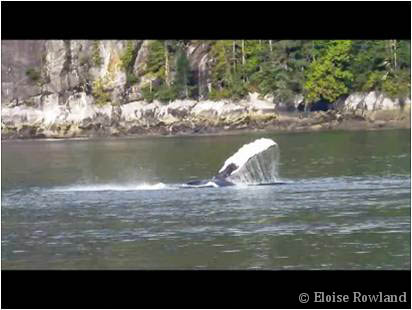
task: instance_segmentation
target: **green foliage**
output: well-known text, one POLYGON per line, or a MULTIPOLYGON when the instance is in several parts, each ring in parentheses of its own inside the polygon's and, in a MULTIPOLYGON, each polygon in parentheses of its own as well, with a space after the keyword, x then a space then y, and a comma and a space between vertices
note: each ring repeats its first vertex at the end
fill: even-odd
POLYGON ((133 85, 137 83, 139 79, 138 76, 137 76, 132 72, 126 72, 126 78, 127 82, 129 85, 133 85))
POLYGON ((230 86, 231 87, 219 89, 221 90, 213 89, 209 94, 208 99, 212 100, 213 101, 218 101, 224 99, 230 99, 234 101, 237 101, 243 98, 247 95, 248 91, 248 90, 239 78, 235 78, 234 80, 230 82, 230 86))
POLYGON ((305 97, 310 101, 315 101, 320 99, 324 99, 330 102, 333 102, 341 96, 347 94, 353 78, 353 74, 348 69, 351 59, 350 51, 351 52, 352 41, 347 40, 343 40, 341 41, 330 41, 319 53, 319 58, 310 64, 306 82, 304 86, 307 92, 305 97))
POLYGON ((235 41, 221 40, 213 43, 211 49, 211 55, 214 60, 211 72, 212 84, 212 90, 209 94, 208 98, 212 100, 229 99, 238 100, 243 98, 247 95, 249 87, 248 78, 260 69, 259 59, 262 46, 258 41, 235 41), (247 57, 250 61, 246 61, 247 57))
POLYGON ((411 62, 411 44, 410 40, 406 41, 407 40, 400 40, 398 46, 398 63, 399 69, 404 70, 410 70, 411 62))
POLYGON ((135 50, 135 45, 133 41, 128 41, 126 47, 124 51, 120 57, 120 66, 126 73, 126 80, 128 85, 132 85, 137 83, 139 79, 138 78, 133 71, 133 67, 135 58, 136 57, 135 50))
POLYGON ((133 41, 128 41, 127 44, 126 48, 124 52, 121 56, 120 58, 121 64, 121 68, 125 70, 126 70, 132 66, 133 66, 133 60, 135 56, 135 50, 134 52, 135 47, 133 41))
POLYGON ((99 43, 99 41, 93 41, 92 48, 92 59, 94 66, 100 66, 102 63, 102 58, 100 54, 99 43))
POLYGON ((384 75, 382 72, 374 71, 367 74, 365 74, 367 81, 364 83, 362 83, 362 87, 361 90, 364 91, 380 90, 382 86, 383 78, 384 80, 384 75))
POLYGON ((33 68, 28 68, 25 73, 28 78, 34 82, 38 82, 40 80, 41 76, 41 75, 40 71, 33 68))
POLYGON ((214 89, 216 88, 221 89, 226 87, 230 82, 232 66, 231 63, 231 57, 232 41, 224 40, 215 41, 215 42, 212 46, 210 53, 214 60, 214 64, 211 71, 212 83, 212 88, 214 89))
POLYGON ((258 86, 259 92, 265 95, 271 93, 275 91, 280 87, 282 82, 288 77, 283 73, 281 68, 275 64, 271 64, 264 67, 258 72, 252 76, 252 82, 258 86))
POLYGON ((396 75, 390 75, 383 81, 382 86, 382 91, 387 95, 393 99, 399 98, 403 98, 404 100, 409 94, 410 96, 410 75, 405 72, 401 72, 396 75))
POLYGON ((145 100, 150 102, 156 99, 164 103, 178 99, 186 98, 194 96, 194 91, 197 87, 191 84, 192 75, 189 63, 185 53, 185 41, 165 41, 155 40, 150 42, 148 49, 148 57, 145 70, 144 75, 154 81, 156 86, 150 91, 150 87, 146 87, 142 90, 142 94, 145 100), (168 61, 169 76, 166 80, 166 61, 168 61))
POLYGON ((392 98, 394 98, 399 94, 400 90, 400 86, 395 80, 391 79, 386 79, 382 84, 382 88, 383 92, 392 98))
POLYGON ((183 49, 179 49, 179 52, 177 53, 176 68, 176 74, 174 80, 173 85, 179 97, 183 98, 187 98, 189 95, 189 84, 192 74, 190 68, 189 62, 185 53, 183 49))
POLYGON ((231 93, 228 89, 224 89, 218 90, 212 89, 212 90, 209 94, 208 99, 212 100, 213 101, 218 101, 223 99, 227 99, 231 97, 231 93))
POLYGON ((331 41, 329 40, 314 40, 312 41, 312 45, 311 52, 312 60, 316 60, 320 57, 325 54, 331 41))
POLYGON ((165 76, 165 55, 164 42, 157 40, 155 40, 149 43, 148 50, 148 57, 146 65, 146 70, 144 74, 151 74, 155 77, 164 80, 165 76))
POLYGON ((143 98, 145 101, 151 103, 155 98, 155 93, 152 91, 150 91, 150 87, 147 86, 147 87, 142 88, 141 91, 143 98))
POLYGON ((111 100, 110 93, 105 89, 106 87, 105 82, 102 78, 98 78, 93 82, 92 87, 92 94, 95 99, 95 104, 99 106, 102 106, 106 104, 111 100))
POLYGON ((244 66, 242 66, 243 72, 245 76, 250 77, 261 69, 262 65, 265 61, 265 55, 266 49, 265 44, 263 44, 257 40, 251 40, 249 41, 245 41, 245 54, 246 62, 244 66))
MULTIPOLYGON (((147 87, 142 90, 143 96, 147 101, 158 99, 165 102, 179 98, 197 98, 199 89, 197 83, 196 68, 190 67, 186 49, 188 45, 203 49, 207 46, 210 59, 208 80, 210 88, 208 99, 219 100, 223 99, 236 100, 244 98, 248 92, 257 92, 263 95, 273 95, 275 102, 289 103, 298 94, 304 94, 307 103, 322 99, 333 102, 343 95, 359 91, 380 91, 397 98, 406 96, 410 88, 410 41, 390 40, 274 40, 221 40, 215 41, 153 40, 148 47, 148 56, 144 75, 152 80, 154 86, 152 90, 147 87), (168 76, 166 77, 166 64, 168 64, 168 76)), ((126 64, 131 57, 133 48, 130 44, 122 57, 122 64, 126 64)), ((129 84, 137 83, 137 78, 129 73, 127 77, 129 84)), ((205 84, 201 88, 206 90, 205 84)))
POLYGON ((384 73, 382 64, 385 62, 385 50, 382 41, 360 40, 362 41, 352 41, 352 55, 353 55, 350 67, 350 70, 353 74, 354 79, 352 85, 352 89, 367 91, 379 88, 380 86, 380 79, 384 73))
POLYGON ((239 41, 218 41, 212 46, 211 53, 215 61, 212 71, 212 89, 218 89, 209 95, 209 98, 220 98, 229 94, 230 99, 237 99, 245 97, 248 91, 255 91, 264 94, 272 94, 280 100, 283 98, 290 97, 295 93, 301 93, 303 88, 304 76, 303 72, 308 65, 308 41, 294 41, 292 40, 284 41, 241 40, 239 41), (222 89, 226 89, 229 91, 221 92, 222 89))
POLYGON ((167 87, 166 85, 162 85, 156 92, 155 97, 157 99, 161 102, 166 103, 178 99, 178 90, 174 87, 167 87))
POLYGON ((236 101, 237 100, 239 100, 243 98, 248 95, 247 89, 242 81, 242 80, 239 75, 235 74, 236 75, 233 75, 229 85, 230 87, 231 98, 236 101))

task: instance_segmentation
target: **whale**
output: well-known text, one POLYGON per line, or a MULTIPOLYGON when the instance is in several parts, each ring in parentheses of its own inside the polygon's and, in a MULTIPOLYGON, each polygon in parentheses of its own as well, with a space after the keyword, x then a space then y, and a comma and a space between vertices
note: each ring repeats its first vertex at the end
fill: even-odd
POLYGON ((223 166, 212 179, 196 180, 190 181, 184 184, 184 187, 194 188, 203 187, 224 187, 237 185, 241 184, 246 185, 274 185, 283 184, 285 183, 278 182, 276 176, 276 158, 271 155, 275 155, 277 145, 275 141, 265 138, 261 138, 244 145, 234 154, 225 161, 223 166))
POLYGON ((185 184, 186 186, 197 187, 217 187, 232 186, 236 185, 234 183, 227 180, 227 176, 228 178, 234 170, 235 171, 239 167, 235 164, 233 163, 229 165, 224 169, 224 170, 220 172, 211 179, 190 181, 185 184))

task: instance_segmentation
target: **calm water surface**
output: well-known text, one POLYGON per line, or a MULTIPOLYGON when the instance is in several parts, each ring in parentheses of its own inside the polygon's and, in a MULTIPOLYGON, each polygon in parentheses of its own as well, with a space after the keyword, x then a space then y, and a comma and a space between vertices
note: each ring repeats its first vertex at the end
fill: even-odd
POLYGON ((126 139, 75 141, 2 141, 2 269, 93 269, 97 268, 160 269, 410 269, 410 129, 373 132, 334 132, 287 134, 250 134, 231 136, 126 139), (179 184, 194 179, 211 177, 240 146, 261 137, 275 139, 280 148, 279 177, 286 185, 190 189, 179 188, 179 184))

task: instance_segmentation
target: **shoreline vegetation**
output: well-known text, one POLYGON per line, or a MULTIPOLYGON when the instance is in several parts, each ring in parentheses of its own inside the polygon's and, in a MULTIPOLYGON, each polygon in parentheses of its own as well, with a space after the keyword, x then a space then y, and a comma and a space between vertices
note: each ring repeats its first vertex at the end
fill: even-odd
POLYGON ((247 131, 296 132, 301 131, 402 128, 410 128, 410 41, 402 40, 157 40, 65 40, 5 41, 2 45, 2 139, 20 139, 135 136, 144 135, 179 135, 222 134, 247 131))

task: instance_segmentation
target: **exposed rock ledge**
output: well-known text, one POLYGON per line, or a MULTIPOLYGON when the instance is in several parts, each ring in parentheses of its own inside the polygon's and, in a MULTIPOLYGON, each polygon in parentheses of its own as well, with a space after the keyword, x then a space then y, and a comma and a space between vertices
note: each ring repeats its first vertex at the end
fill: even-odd
POLYGON ((403 102, 401 108, 399 101, 393 101, 378 94, 373 93, 365 94, 355 94, 348 97, 337 111, 318 112, 306 114, 302 113, 294 113, 286 115, 277 113, 274 103, 260 99, 256 94, 251 94, 248 100, 238 102, 220 101, 219 102, 186 100, 163 104, 159 102, 147 103, 140 101, 131 102, 123 105, 106 105, 98 108, 93 102, 93 98, 83 91, 69 97, 64 103, 60 104, 58 94, 52 94, 34 97, 31 106, 23 105, 10 105, 2 108, 2 139, 92 137, 155 134, 168 135, 181 134, 214 133, 226 131, 248 129, 289 130, 288 131, 312 130, 355 127, 366 128, 397 127, 410 127, 410 100, 403 102))

